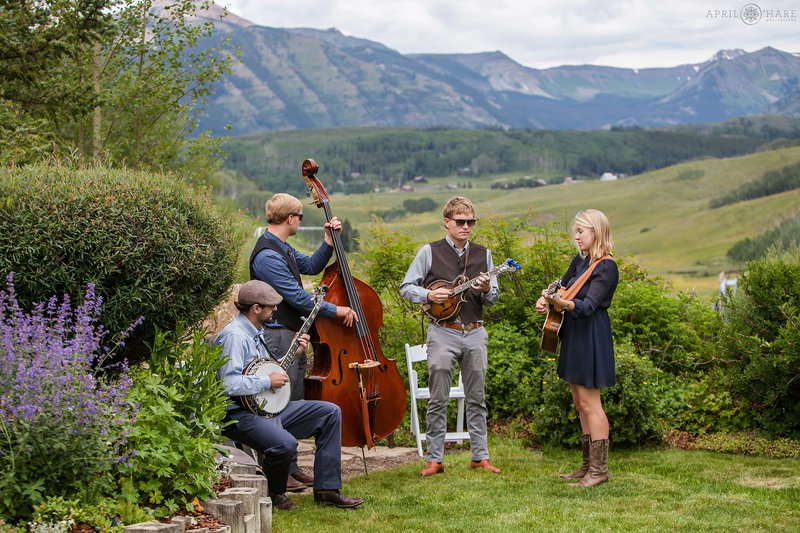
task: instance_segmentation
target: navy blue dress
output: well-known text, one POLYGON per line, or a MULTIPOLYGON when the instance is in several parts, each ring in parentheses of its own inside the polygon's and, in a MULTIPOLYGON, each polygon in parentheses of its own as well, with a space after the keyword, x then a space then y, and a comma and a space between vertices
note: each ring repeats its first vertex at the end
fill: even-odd
MULTIPOLYGON (((557 371, 560 378, 568 383, 582 385, 590 390, 615 386, 615 365, 610 320, 607 312, 617 285, 619 276, 616 262, 612 259, 606 259, 599 263, 573 300, 575 306, 572 311, 564 312, 564 317, 560 331, 561 345, 557 371)), ((588 267, 590 263, 590 257, 582 258, 578 255, 573 260, 562 279, 562 283, 567 287, 573 284, 588 267)))

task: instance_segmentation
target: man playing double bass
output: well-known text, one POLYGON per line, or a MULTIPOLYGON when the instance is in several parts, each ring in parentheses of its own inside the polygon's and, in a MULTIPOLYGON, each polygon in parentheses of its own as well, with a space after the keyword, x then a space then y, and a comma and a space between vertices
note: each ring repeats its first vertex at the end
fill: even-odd
POLYGON ((414 303, 444 304, 452 294, 452 287, 426 288, 438 280, 455 280, 460 276, 470 279, 475 279, 458 314, 443 321, 431 321, 427 331, 427 342, 430 397, 427 413, 427 463, 420 475, 427 476, 443 472, 443 459, 447 404, 456 361, 460 367, 465 389, 467 428, 470 436, 471 456, 470 467, 484 469, 497 475, 501 471, 490 463, 488 450, 485 393, 485 380, 488 362, 487 353, 488 336, 483 325, 483 306, 495 304, 499 295, 496 277, 485 274, 493 268, 491 253, 485 247, 469 242, 469 236, 476 221, 474 207, 466 197, 452 197, 443 209, 443 220, 447 233, 443 239, 424 245, 419 251, 409 268, 400 288, 400 295, 414 303))
MULTIPOLYGON (((303 323, 302 317, 307 315, 314 306, 314 298, 302 287, 301 274, 317 275, 325 268, 334 251, 330 230, 341 232, 341 222, 335 217, 325 225, 325 238, 316 251, 309 257, 296 250, 286 242, 288 238, 297 234, 303 215, 303 205, 296 197, 280 192, 271 197, 265 204, 268 227, 256 243, 250 258, 250 278, 264 281, 274 288, 283 299, 273 316, 273 321, 266 324, 264 339, 271 354, 285 354, 303 323)), ((288 370, 292 388, 291 401, 304 399, 304 381, 307 365, 307 356, 304 351, 292 364, 288 370)), ((352 326, 356 314, 352 309, 323 302, 318 316, 340 317, 346 327, 352 326)), ((302 490, 313 483, 313 477, 302 471, 293 460, 290 474, 288 491, 302 490)))

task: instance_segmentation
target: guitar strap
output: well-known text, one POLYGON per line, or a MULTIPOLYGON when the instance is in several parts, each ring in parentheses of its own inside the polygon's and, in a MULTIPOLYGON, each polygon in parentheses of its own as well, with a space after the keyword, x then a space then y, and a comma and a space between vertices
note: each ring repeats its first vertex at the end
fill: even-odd
POLYGON ((592 272, 599 262, 605 259, 611 259, 611 255, 606 254, 599 259, 591 263, 584 273, 579 277, 573 285, 568 288, 561 296, 564 300, 570 300, 574 298, 588 279, 592 272))

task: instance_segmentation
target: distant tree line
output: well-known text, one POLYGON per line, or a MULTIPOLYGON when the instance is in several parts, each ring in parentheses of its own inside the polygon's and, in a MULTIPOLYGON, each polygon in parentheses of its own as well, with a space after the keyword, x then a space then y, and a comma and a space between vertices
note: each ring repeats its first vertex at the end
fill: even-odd
POLYGON ((777 226, 753 238, 747 238, 738 242, 728 250, 727 255, 730 259, 742 263, 759 259, 765 257, 771 248, 785 250, 796 248, 800 245, 800 214, 783 221, 777 226))
POLYGON ((223 147, 228 156, 224 166, 240 172, 266 189, 298 194, 304 190, 299 165, 308 157, 314 158, 320 166, 319 178, 324 179, 327 191, 360 192, 378 187, 397 187, 419 175, 434 176, 454 176, 459 169, 470 168, 472 177, 511 172, 531 172, 537 170, 561 170, 567 175, 595 178, 604 172, 636 174, 660 168, 698 157, 729 157, 751 153, 765 143, 764 139, 729 136, 718 136, 655 130, 590 131, 534 130, 473 130, 355 128, 348 129, 272 132, 261 135, 230 139, 223 147))
POLYGON ((740 202, 773 195, 800 188, 800 162, 775 170, 766 172, 760 179, 745 183, 721 197, 711 200, 710 208, 716 208, 740 202))

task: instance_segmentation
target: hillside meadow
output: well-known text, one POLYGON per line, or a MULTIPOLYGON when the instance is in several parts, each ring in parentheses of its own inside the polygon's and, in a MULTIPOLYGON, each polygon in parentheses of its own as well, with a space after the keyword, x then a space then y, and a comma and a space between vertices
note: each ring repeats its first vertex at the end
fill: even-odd
MULTIPOLYGON (((618 255, 631 255, 641 261, 651 275, 660 276, 679 290, 695 290, 702 295, 713 296, 717 293, 719 271, 734 272, 743 266, 726 259, 726 251, 741 239, 756 236, 776 225, 779 221, 796 213, 800 204, 800 189, 715 209, 709 208, 709 202, 732 188, 761 177, 764 173, 800 161, 800 146, 733 158, 696 160, 611 182, 592 181, 513 190, 490 188, 494 181, 509 181, 524 177, 519 174, 473 179, 458 177, 430 179, 428 183, 415 185, 413 192, 384 192, 355 195, 332 194, 330 200, 334 215, 350 221, 363 239, 369 234, 370 214, 402 207, 404 200, 430 197, 442 206, 450 196, 459 194, 469 197, 476 206, 478 217, 485 220, 491 216, 520 217, 531 214, 543 221, 552 221, 567 231, 572 217, 579 210, 594 208, 604 211, 609 217, 618 255), (461 184, 463 188, 452 190, 445 188, 449 185, 461 184)), ((407 215, 387 224, 415 233, 421 242, 441 237, 441 212, 437 209, 427 213, 407 215)), ((318 161, 320 166, 319 179, 325 183, 324 161, 318 161)), ((317 209, 311 205, 306 207, 306 212, 317 209)))

